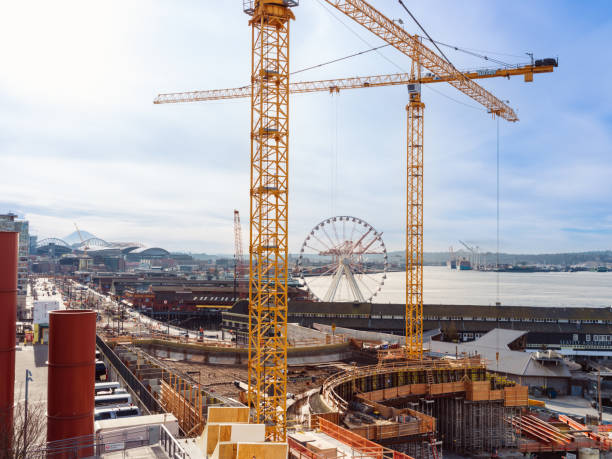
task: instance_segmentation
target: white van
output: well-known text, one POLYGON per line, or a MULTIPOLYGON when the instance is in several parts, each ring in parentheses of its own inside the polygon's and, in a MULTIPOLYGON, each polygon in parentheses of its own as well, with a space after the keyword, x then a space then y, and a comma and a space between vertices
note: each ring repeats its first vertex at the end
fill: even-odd
POLYGON ((109 395, 122 388, 118 382, 100 382, 95 384, 95 395, 109 395))
POLYGON ((126 393, 119 393, 108 395, 100 395, 94 397, 95 404, 95 408, 115 407, 128 406, 128 407, 132 405, 132 401, 130 393, 124 392, 126 393))
POLYGON ((121 407, 107 408, 95 409, 94 414, 94 420, 97 421, 120 418, 140 416, 140 411, 138 407, 134 406, 129 406, 125 407, 121 407))

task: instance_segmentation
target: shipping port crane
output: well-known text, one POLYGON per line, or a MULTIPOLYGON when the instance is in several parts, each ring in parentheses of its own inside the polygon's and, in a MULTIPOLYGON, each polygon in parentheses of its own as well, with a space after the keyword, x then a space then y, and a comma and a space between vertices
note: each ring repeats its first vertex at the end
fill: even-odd
POLYGON ((418 35, 411 35, 363 0, 324 0, 329 4, 369 30, 412 59, 411 73, 289 84, 289 23, 294 17, 291 8, 298 6, 298 0, 243 0, 244 11, 251 16, 252 40, 251 85, 240 88, 159 95, 153 103, 160 104, 251 97, 251 142, 249 304, 249 381, 248 402, 256 410, 255 421, 267 424, 267 438, 277 441, 286 439, 287 298, 288 258, 287 234, 288 214, 288 110, 290 93, 325 91, 336 92, 343 89, 409 84, 410 102, 406 108, 408 115, 408 140, 406 250, 406 349, 408 358, 422 358, 423 332, 423 119, 425 105, 421 101, 420 84, 446 82, 483 105, 492 115, 511 121, 518 121, 516 114, 508 105, 474 82, 475 79, 523 75, 526 82, 533 81, 533 74, 552 72, 557 63, 555 59, 544 59, 526 66, 480 72, 460 72, 449 62, 424 45, 418 35), (422 67, 430 71, 423 75, 422 67))
POLYGON ((472 269, 477 269, 478 271, 480 265, 479 248, 478 246, 474 247, 472 247, 468 245, 464 242, 460 240, 458 241, 467 249, 470 254, 471 252, 471 259, 472 269))

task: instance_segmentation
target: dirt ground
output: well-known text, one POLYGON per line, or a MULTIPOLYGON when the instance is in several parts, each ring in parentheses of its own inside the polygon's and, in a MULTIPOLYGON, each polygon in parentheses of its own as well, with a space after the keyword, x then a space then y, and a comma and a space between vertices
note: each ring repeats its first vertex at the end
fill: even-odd
MULTIPOLYGON (((234 398, 238 397, 240 389, 234 385, 235 379, 246 384, 248 372, 246 365, 216 365, 185 361, 174 361, 161 359, 164 363, 177 370, 188 374, 197 380, 199 370, 200 383, 211 392, 234 398)), ((288 392, 296 395, 320 386, 327 377, 341 369, 333 363, 314 366, 290 366, 288 373, 288 392)), ((343 364, 338 362, 339 367, 343 364)))

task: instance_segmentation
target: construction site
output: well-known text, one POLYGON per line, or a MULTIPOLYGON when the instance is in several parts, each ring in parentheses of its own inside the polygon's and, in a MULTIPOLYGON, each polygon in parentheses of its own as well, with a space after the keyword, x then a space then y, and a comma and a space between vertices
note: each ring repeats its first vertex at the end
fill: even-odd
MULTIPOLYGON (((92 283, 56 275, 48 279, 66 300, 74 288, 81 292, 79 302, 47 312, 48 344, 41 333, 39 345, 48 345, 49 377, 47 442, 23 457, 147 457, 237 459, 307 458, 312 459, 440 459, 444 457, 611 457, 612 439, 602 419, 578 419, 545 409, 545 402, 530 396, 528 385, 504 367, 504 360, 526 332, 501 333, 493 328, 479 343, 498 341, 496 350, 461 348, 453 343, 437 344, 434 340, 441 332, 424 330, 423 282, 425 107, 420 88, 446 83, 486 110, 497 121, 519 122, 514 108, 478 84, 479 80, 520 77, 526 84, 557 69, 556 58, 532 58, 529 63, 474 70, 458 70, 401 1, 402 11, 413 20, 416 33, 363 0, 322 0, 326 7, 367 31, 410 61, 410 73, 294 82, 290 69, 290 22, 299 20, 299 0, 242 0, 251 35, 251 74, 243 76, 251 85, 236 88, 161 94, 154 100, 155 105, 250 98, 250 156, 248 261, 243 259, 239 214, 235 212, 236 263, 234 295, 212 305, 188 286, 160 287, 189 298, 195 309, 226 309, 223 321, 240 322, 244 329, 194 331, 170 324, 170 305, 166 309, 167 318, 149 313, 92 283), (305 283, 289 286, 294 269, 289 264, 289 102, 292 94, 341 91, 400 85, 407 87, 406 124, 406 224, 405 307, 401 318, 391 317, 405 329, 401 336, 316 324, 311 329, 289 321, 288 303, 290 296, 309 302, 343 302, 353 308, 372 301, 384 283, 388 255, 381 233, 363 219, 341 215, 322 220, 307 236, 294 271, 305 283), (137 409, 143 420, 95 418, 92 373, 101 381, 119 384, 119 394, 130 399, 124 408, 137 409), (175 430, 163 423, 145 424, 144 417, 163 415, 176 422, 175 430), (244 314, 237 313, 239 301, 246 301, 244 314), (375 260, 365 267, 365 255, 375 260), (70 398, 70 391, 86 395, 70 398), (315 254, 324 261, 313 263, 315 254)), ((0 260, 0 296, 10 309, 16 241, 0 237, 0 241, 14 257, 0 260)), ((14 328, 4 328, 15 316, 0 317, 3 347, 0 374, 15 375, 14 328)), ((526 359, 543 368, 554 359, 541 355, 526 359)), ((0 416, 13 405, 13 380, 10 393, 0 407, 0 416)), ((235 8, 234 2, 221 2, 218 8, 235 8)), ((1 417, 8 432, 13 418, 1 417)))

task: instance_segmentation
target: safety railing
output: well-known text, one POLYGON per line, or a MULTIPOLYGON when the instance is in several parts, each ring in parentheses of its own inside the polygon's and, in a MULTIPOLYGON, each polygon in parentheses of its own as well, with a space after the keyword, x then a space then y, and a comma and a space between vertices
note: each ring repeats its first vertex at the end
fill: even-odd
POLYGON ((190 455, 183 449, 178 441, 164 425, 159 425, 159 435, 156 429, 151 426, 114 431, 109 434, 81 436, 29 447, 24 455, 29 459, 73 458, 84 457, 99 458, 110 452, 116 453, 152 445, 159 444, 169 457, 173 459, 191 459, 190 455))
POLYGON ((168 455, 171 459, 189 459, 190 457, 188 453, 183 449, 179 443, 166 428, 166 427, 162 425, 160 431, 160 444, 163 449, 168 455))

